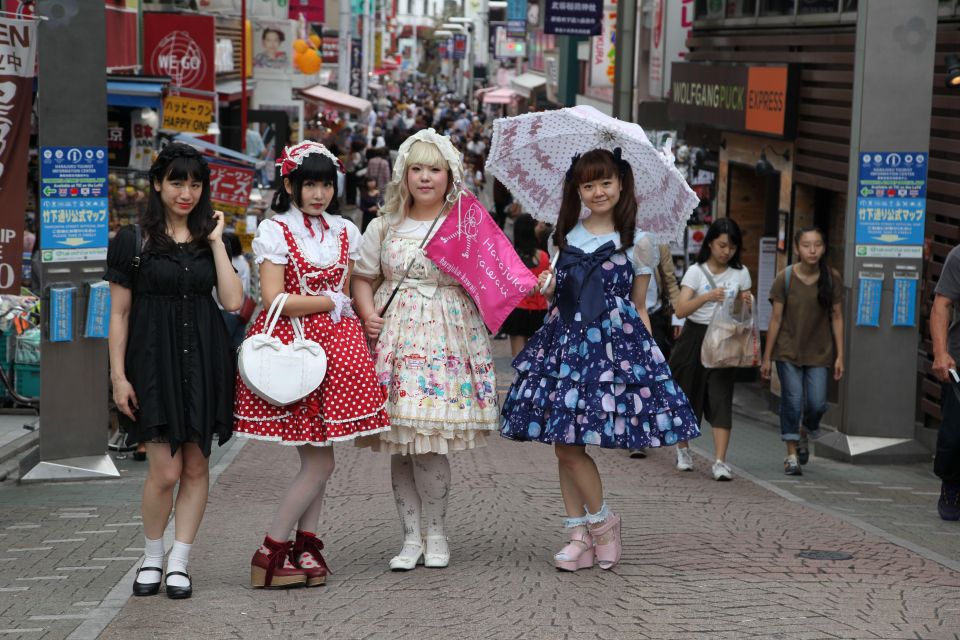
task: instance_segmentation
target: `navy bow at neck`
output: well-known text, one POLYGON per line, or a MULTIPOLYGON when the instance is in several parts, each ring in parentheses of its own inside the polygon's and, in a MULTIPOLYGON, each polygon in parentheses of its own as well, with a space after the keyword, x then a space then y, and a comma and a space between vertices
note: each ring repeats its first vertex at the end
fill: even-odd
POLYGON ((606 311, 602 273, 598 268, 618 250, 612 241, 608 241, 591 253, 587 253, 578 248, 569 245, 562 250, 556 269, 563 269, 566 273, 564 284, 558 293, 557 304, 561 316, 566 323, 572 322, 578 310, 581 315, 581 321, 585 326, 606 311))

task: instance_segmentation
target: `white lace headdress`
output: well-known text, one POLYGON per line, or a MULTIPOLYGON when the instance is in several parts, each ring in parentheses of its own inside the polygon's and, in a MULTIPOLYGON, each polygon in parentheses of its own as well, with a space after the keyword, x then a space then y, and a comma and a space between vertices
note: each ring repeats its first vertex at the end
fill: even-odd
POLYGON ((286 176, 298 168, 307 156, 315 154, 323 155, 332 161, 340 174, 344 174, 345 170, 341 161, 323 144, 313 141, 308 140, 291 146, 285 147, 283 153, 276 162, 276 166, 280 168, 281 176, 286 176))
POLYGON ((460 184, 463 179, 463 172, 461 156, 451 141, 449 137, 438 134, 433 128, 427 128, 419 131, 408 138, 404 142, 399 148, 397 157, 394 166, 392 183, 400 183, 406 174, 406 163, 411 147, 418 141, 428 142, 436 146, 447 163, 452 174, 454 183, 460 184))

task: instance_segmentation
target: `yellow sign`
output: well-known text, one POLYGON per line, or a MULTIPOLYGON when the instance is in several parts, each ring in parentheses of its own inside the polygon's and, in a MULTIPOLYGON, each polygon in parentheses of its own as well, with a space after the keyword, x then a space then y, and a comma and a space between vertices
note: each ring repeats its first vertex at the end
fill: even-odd
POLYGON ((381 32, 377 31, 374 35, 374 68, 381 68, 383 64, 383 40, 381 32))
POLYGON ((214 102, 209 100, 190 98, 179 96, 166 96, 163 102, 163 114, 162 129, 190 133, 206 134, 213 119, 214 102))

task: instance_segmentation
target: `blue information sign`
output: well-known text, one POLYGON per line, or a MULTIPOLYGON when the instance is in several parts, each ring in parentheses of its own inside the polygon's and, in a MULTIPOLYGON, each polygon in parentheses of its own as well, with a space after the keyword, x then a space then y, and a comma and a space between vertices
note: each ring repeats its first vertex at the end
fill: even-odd
POLYGON ((42 262, 101 260, 106 258, 108 240, 107 147, 42 147, 40 151, 40 217, 42 262))
POLYGON ((915 324, 918 277, 900 277, 894 276, 892 326, 900 326, 913 327, 915 324))
POLYGON ((879 327, 880 308, 883 278, 863 277, 861 275, 859 285, 856 326, 879 327))
POLYGON ((860 155, 857 206, 856 244, 858 257, 892 257, 905 254, 890 253, 889 249, 897 247, 919 247, 924 241, 927 154, 906 152, 865 152, 860 155))
POLYGON ((511 36, 525 36, 527 24, 527 0, 508 0, 507 9, 507 34, 511 36))

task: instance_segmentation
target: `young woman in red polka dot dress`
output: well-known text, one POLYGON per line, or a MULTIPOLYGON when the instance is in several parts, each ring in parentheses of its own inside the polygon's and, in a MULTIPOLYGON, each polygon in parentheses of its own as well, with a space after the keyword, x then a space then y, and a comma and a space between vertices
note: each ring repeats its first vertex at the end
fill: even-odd
MULTIPOLYGON (((294 339, 290 316, 300 317, 306 339, 320 343, 327 355, 328 369, 320 387, 295 404, 277 407, 253 393, 238 376, 234 414, 236 435, 296 447, 302 466, 286 494, 282 497, 277 514, 251 564, 251 580, 254 587, 280 587, 323 584, 329 571, 321 554, 323 543, 316 536, 326 483, 335 467, 332 443, 389 430, 389 419, 385 410, 385 392, 376 377, 365 339, 349 298, 350 273, 358 253, 361 234, 354 224, 329 212, 336 204, 340 162, 323 145, 308 141, 286 149, 279 162, 283 183, 271 206, 279 214, 260 224, 253 246, 260 272, 262 303, 265 310, 282 291, 290 294, 274 332, 286 345, 294 339), (288 540, 293 526, 297 525, 295 541, 288 540)), ((266 312, 261 312, 247 336, 264 332, 266 312)))

